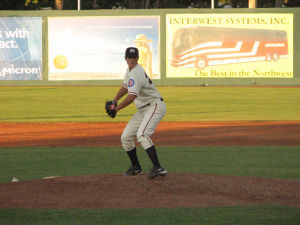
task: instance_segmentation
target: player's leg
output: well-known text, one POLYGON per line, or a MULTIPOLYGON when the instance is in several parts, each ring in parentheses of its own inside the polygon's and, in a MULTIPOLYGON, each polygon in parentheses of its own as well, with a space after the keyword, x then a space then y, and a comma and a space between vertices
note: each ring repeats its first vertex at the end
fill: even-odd
POLYGON ((141 113, 137 112, 128 123, 125 128, 122 134, 121 139, 123 149, 125 150, 131 162, 131 166, 129 168, 124 174, 125 175, 135 175, 142 174, 142 170, 136 153, 136 148, 134 140, 143 117, 141 113))
POLYGON ((164 102, 158 102, 158 103, 142 111, 142 112, 144 116, 143 121, 142 121, 137 133, 137 141, 141 143, 142 146, 146 151, 153 165, 153 169, 150 173, 150 178, 153 178, 159 175, 164 176, 167 174, 167 171, 163 169, 161 165, 160 164, 157 154, 155 146, 150 137, 154 132, 158 124, 164 116, 166 112, 166 106, 164 102))

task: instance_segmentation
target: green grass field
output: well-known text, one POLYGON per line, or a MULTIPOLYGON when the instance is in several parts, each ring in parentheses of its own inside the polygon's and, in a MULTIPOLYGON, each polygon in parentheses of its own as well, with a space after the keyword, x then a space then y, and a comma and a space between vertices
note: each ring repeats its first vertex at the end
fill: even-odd
POLYGON ((275 206, 262 206, 257 205, 253 206, 222 207, 216 208, 212 207, 208 208, 187 208, 165 209, 140 209, 120 210, 116 209, 110 210, 60 210, 30 209, 0 209, 0 224, 7 225, 15 224, 53 225, 114 225, 234 225, 299 225, 300 217, 300 209, 298 208, 275 206))
MULTIPOLYGON (((201 146, 185 147, 179 147, 159 146, 159 157, 164 166, 171 172, 189 172, 209 174, 218 174, 244 176, 267 177, 287 179, 295 179, 300 180, 300 151, 298 146, 215 146, 205 147, 201 146)), ((129 162, 125 152, 121 148, 111 147, 61 147, 51 148, 53 147, 33 148, 27 147, 19 148, 0 148, 0 163, 1 167, 0 182, 9 182, 15 176, 22 180, 40 179, 49 176, 70 176, 92 174, 120 173, 127 169, 129 162)), ((138 151, 138 155, 146 171, 151 168, 151 164, 146 153, 139 146, 138 151)))
MULTIPOLYGON (((226 87, 158 87, 167 105, 167 113, 163 121, 233 121, 282 120, 300 120, 300 106, 299 102, 300 94, 300 88, 278 88, 264 87, 258 88, 236 87, 234 88, 226 87)), ((104 110, 104 104, 105 100, 112 99, 120 87, 0 87, 0 122, 43 122, 48 121, 52 122, 63 121, 93 122, 106 121, 128 121, 131 117, 135 109, 133 104, 120 112, 114 120, 107 117, 104 110)))
MULTIPOLYGON (((220 224, 275 225, 280 224, 285 225, 300 224, 300 208, 269 205, 254 205, 250 206, 164 209, 121 209, 105 210, 101 209, 87 210, 23 209, 0 209, 0 225, 29 224, 33 225, 40 224, 46 225, 55 224, 129 224, 220 224)), ((300 88, 240 88, 218 87, 159 87, 169 110, 163 121, 300 121, 300 88)), ((0 87, 0 122, 97 122, 128 121, 135 109, 133 105, 119 113, 114 121, 107 117, 104 111, 104 101, 113 97, 119 87, 0 87)), ((251 146, 175 147, 159 146, 159 157, 164 166, 171 172, 175 171, 243 176, 267 177, 285 179, 300 179, 300 146, 251 146)), ((119 173, 126 169, 129 162, 126 155, 121 148, 112 147, 82 148, 55 147, 51 148, 37 147, 33 148, 25 147, 19 147, 5 148, 0 146, 0 182, 9 182, 14 176, 22 180, 40 179, 46 176, 70 176, 90 174, 119 173)), ((145 170, 151 167, 150 163, 144 151, 139 148, 138 154, 145 170)))

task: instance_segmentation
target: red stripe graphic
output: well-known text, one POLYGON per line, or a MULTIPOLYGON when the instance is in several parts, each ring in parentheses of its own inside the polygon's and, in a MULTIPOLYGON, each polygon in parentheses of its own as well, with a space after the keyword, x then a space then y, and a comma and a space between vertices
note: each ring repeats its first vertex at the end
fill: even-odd
POLYGON ((133 95, 137 96, 138 95, 134 92, 128 92, 128 95, 133 95))

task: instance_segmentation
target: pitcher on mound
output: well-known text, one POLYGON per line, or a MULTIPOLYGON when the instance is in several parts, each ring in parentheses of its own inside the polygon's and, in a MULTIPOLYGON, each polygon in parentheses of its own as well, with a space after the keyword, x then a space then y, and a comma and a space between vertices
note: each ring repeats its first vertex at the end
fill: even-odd
POLYGON ((134 102, 136 106, 137 111, 127 125, 122 133, 121 140, 123 148, 129 156, 131 163, 131 167, 123 174, 131 176, 142 174, 142 168, 140 164, 136 153, 135 138, 146 151, 153 165, 153 167, 150 172, 149 177, 153 179, 158 176, 164 176, 168 173, 161 165, 158 158, 155 146, 150 137, 154 132, 158 124, 164 116, 166 112, 166 106, 161 95, 142 67, 138 64, 139 54, 138 49, 134 47, 130 47, 126 49, 125 55, 125 59, 128 65, 127 71, 121 87, 112 101, 106 102, 106 112, 113 118, 116 116, 117 112, 134 102), (127 94, 126 98, 118 105, 118 101, 127 94))

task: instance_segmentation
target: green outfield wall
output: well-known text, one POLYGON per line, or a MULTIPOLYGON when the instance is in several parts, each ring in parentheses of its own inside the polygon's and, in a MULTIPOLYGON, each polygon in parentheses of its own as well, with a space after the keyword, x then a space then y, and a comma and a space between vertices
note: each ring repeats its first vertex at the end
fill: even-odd
MULTIPOLYGON (((113 86, 120 85, 121 79, 117 79, 111 80, 107 79, 99 80, 95 79, 91 80, 87 79, 83 80, 61 80, 49 79, 49 41, 49 18, 68 18, 85 19, 94 17, 147 16, 153 16, 159 18, 159 22, 158 27, 159 31, 157 55, 159 79, 155 79, 156 85, 167 86, 245 86, 300 86, 300 8, 247 9, 172 9, 102 10, 63 11, 55 10, 27 11, 0 11, 0 18, 11 17, 42 17, 42 80, 0 80, 0 86, 25 86, 58 85, 82 85, 105 86, 113 86), (180 67, 168 68, 172 61, 170 57, 171 46, 168 42, 175 33, 175 29, 179 30, 183 30, 189 27, 188 32, 192 32, 194 36, 204 36, 211 31, 192 30, 191 28, 198 25, 199 21, 203 19, 207 21, 204 27, 221 27, 219 21, 224 20, 223 30, 216 34, 221 36, 225 31, 232 34, 232 38, 227 38, 228 45, 232 44, 230 39, 234 40, 235 36, 243 38, 243 34, 235 33, 234 28, 244 29, 243 23, 247 23, 248 27, 254 30, 262 30, 262 24, 264 24, 267 30, 270 29, 267 21, 271 21, 272 25, 277 24, 279 30, 283 30, 286 34, 288 38, 288 59, 279 59, 277 63, 277 55, 273 56, 274 65, 277 69, 264 71, 265 66, 264 62, 251 63, 248 69, 252 69, 257 73, 262 71, 262 77, 237 77, 238 73, 243 76, 244 71, 243 64, 239 67, 232 67, 226 64, 211 66, 209 72, 202 77, 204 69, 186 69, 180 66, 185 63, 185 58, 179 63, 180 67), (280 76, 275 75, 277 70, 280 76), (233 68, 238 68, 235 72, 233 68), (234 24, 230 24, 234 20, 234 24), (243 14, 245 17, 241 18, 243 14)), ((209 61, 208 63, 217 64, 223 60, 218 59, 209 61)), ((120 63, 124 64, 123 58, 122 60, 115 62, 116 66, 120 63)), ((272 43, 270 48, 281 45, 272 43)), ((256 34, 253 30, 252 35, 262 35, 256 34)), ((182 45, 183 51, 187 52, 182 45)), ((235 47, 238 48, 238 41, 235 47)), ((251 60, 255 60, 252 56, 251 60)))

